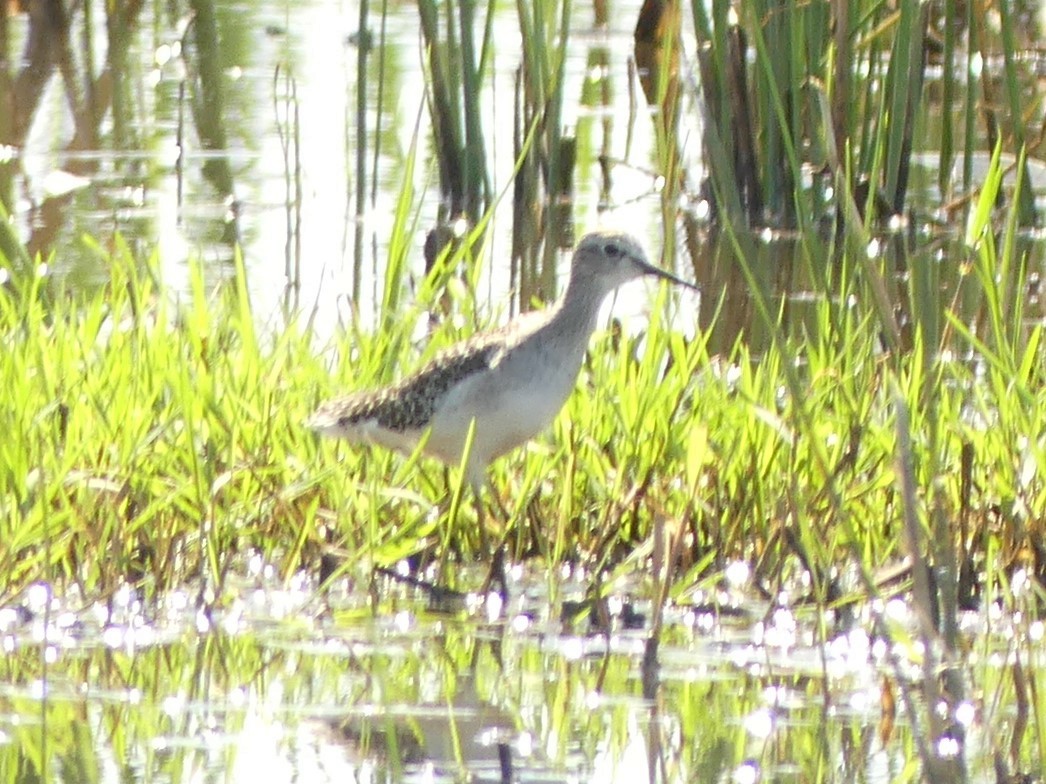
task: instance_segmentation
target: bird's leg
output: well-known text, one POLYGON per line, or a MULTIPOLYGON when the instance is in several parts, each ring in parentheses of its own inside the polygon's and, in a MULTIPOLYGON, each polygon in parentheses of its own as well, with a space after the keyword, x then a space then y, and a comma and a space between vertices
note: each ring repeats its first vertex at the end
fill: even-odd
POLYGON ((468 475, 468 479, 473 491, 476 505, 477 518, 481 531, 481 545, 486 552, 490 553, 490 545, 488 539, 488 528, 497 534, 498 539, 503 541, 510 524, 512 515, 502 502, 494 487, 486 475, 485 471, 470 470, 468 475), (492 515, 483 501, 483 494, 485 490, 491 506, 495 507, 492 515), (488 518, 491 523, 488 527, 488 518))
POLYGON ((492 483, 486 482, 486 488, 490 497, 493 501, 497 508, 497 512, 503 523, 503 526, 506 530, 511 520, 511 514, 501 501, 500 496, 496 493, 492 483))
POLYGON ((507 535, 509 520, 509 515, 493 490, 491 485, 484 476, 482 481, 472 483, 473 490, 480 529, 482 545, 484 552, 491 556, 491 566, 481 588, 481 593, 485 594, 496 584, 498 593, 504 603, 508 597, 507 578, 504 565, 505 559, 505 543, 507 535), (486 520, 487 512, 482 493, 485 486, 488 491, 489 496, 495 500, 501 512, 505 532, 499 533, 497 539, 498 543, 492 552, 487 538, 486 527, 486 520))
POLYGON ((488 483, 484 477, 478 481, 474 479, 470 482, 474 501, 478 530, 479 528, 480 546, 482 551, 485 555, 489 555, 491 551, 490 546, 490 541, 487 526, 488 511, 483 496, 483 492, 485 488, 489 489, 488 483))

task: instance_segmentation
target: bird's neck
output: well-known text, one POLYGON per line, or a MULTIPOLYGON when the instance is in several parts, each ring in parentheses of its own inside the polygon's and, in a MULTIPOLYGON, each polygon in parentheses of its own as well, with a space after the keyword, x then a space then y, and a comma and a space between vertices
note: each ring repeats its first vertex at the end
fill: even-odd
POLYGON ((585 342, 596 327, 600 310, 608 292, 597 285, 592 285, 587 281, 579 281, 572 279, 569 283, 567 289, 555 306, 551 321, 556 322, 562 333, 572 333, 585 342))

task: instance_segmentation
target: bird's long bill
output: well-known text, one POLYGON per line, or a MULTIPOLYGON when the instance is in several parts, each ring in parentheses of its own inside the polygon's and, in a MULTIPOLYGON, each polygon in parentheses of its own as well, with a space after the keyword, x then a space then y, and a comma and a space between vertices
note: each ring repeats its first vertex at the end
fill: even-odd
POLYGON ((692 283, 686 281, 666 271, 645 262, 641 264, 645 274, 652 275, 673 283, 695 291, 701 292, 700 287, 692 283))

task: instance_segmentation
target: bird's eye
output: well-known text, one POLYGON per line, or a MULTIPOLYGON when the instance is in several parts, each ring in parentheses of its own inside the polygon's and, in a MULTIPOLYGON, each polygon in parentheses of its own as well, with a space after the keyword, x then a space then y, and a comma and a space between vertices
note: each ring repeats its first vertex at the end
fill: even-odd
POLYGON ((614 258, 618 257, 622 252, 621 247, 614 243, 608 243, 604 249, 605 254, 609 257, 614 258))

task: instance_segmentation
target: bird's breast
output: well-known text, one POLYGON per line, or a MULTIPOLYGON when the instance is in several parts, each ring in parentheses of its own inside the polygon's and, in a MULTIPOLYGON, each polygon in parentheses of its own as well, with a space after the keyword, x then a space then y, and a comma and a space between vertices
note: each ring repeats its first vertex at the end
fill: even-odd
POLYGON ((524 351, 508 351, 490 368, 473 376, 450 391, 434 415, 428 448, 435 453, 460 454, 472 419, 476 421, 473 451, 483 462, 491 460, 531 439, 549 426, 574 388, 583 352, 545 352, 539 344, 524 351))

